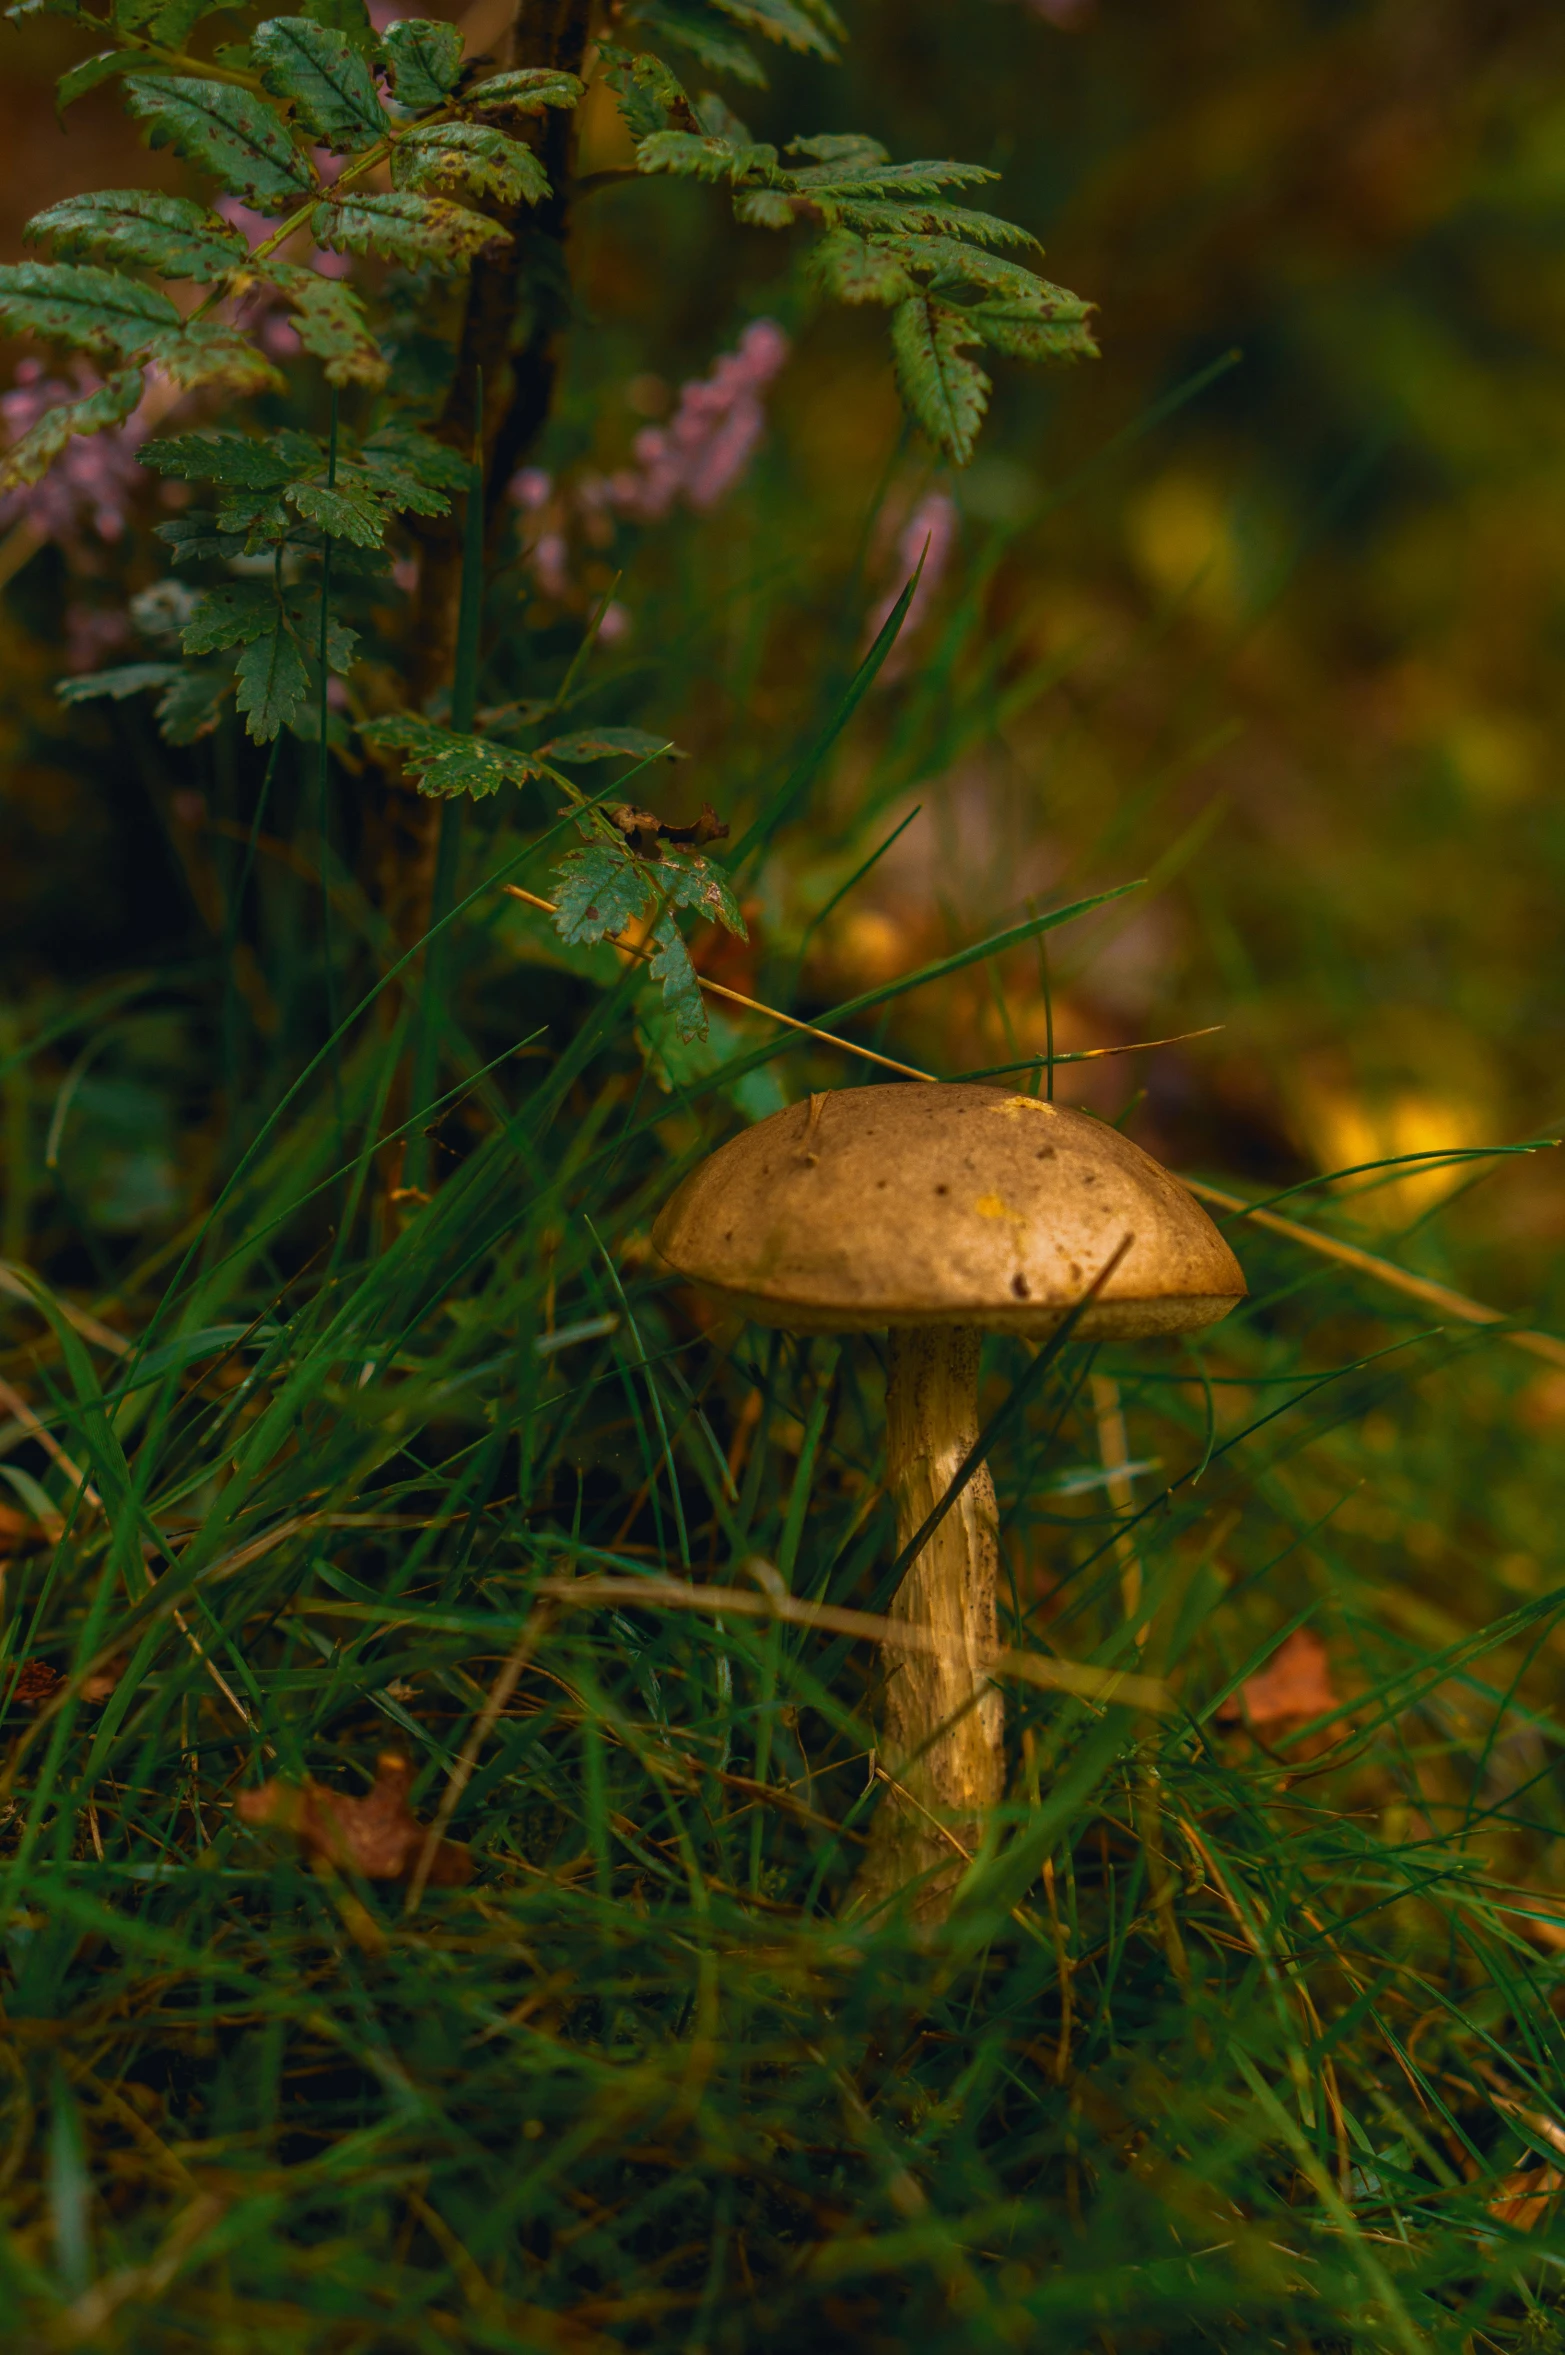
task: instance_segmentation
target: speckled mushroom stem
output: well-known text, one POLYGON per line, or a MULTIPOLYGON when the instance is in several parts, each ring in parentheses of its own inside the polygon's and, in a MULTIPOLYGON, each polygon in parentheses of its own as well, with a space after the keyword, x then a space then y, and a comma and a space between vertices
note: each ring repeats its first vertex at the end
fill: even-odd
MULTIPOLYGON (((936 1650, 888 1651, 879 1763, 907 1797, 885 1787, 857 1888, 861 1899, 873 1905, 927 1874, 911 1904, 923 1920, 943 1914, 964 1863, 947 1832, 970 1854, 1004 1788, 1003 1697, 985 1678, 984 1666, 997 1649, 998 1522, 994 1488, 987 1466, 981 1466, 907 1571, 888 1614, 936 1638, 936 1650)), ((972 1327, 932 1326, 891 1333, 887 1402, 887 1480, 896 1505, 898 1545, 906 1545, 944 1496, 978 1434, 977 1389, 981 1333, 972 1327)))

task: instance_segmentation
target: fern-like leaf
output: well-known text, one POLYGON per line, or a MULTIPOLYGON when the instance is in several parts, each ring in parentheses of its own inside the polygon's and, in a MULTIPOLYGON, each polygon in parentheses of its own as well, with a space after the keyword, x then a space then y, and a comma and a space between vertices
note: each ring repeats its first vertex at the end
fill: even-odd
POLYGON ((298 203, 316 184, 315 174, 273 111, 258 94, 237 85, 194 78, 135 75, 125 82, 130 112, 148 124, 152 147, 171 147, 175 153, 212 175, 230 192, 263 211, 298 203))
POLYGON ((147 348, 147 357, 169 377, 185 388, 218 387, 240 397, 286 389, 286 379, 267 356, 235 327, 218 322, 199 320, 155 338, 147 348))
POLYGON ((9 491, 40 480, 74 437, 94 434, 124 422, 134 411, 142 397, 143 377, 140 367, 119 372, 81 400, 54 408, 46 413, 0 460, 0 491, 9 491))
POLYGON ((180 313, 167 296, 137 280, 91 265, 24 262, 0 266, 0 322, 13 331, 65 342, 85 351, 129 355, 145 349, 158 335, 181 326, 180 313))
POLYGON ((91 253, 111 262, 149 267, 168 279, 185 279, 208 283, 220 280, 248 260, 245 236, 207 208, 187 198, 139 190, 109 190, 71 196, 47 208, 28 222, 25 233, 29 241, 52 240, 56 255, 64 260, 91 253))
POLYGON ((967 315, 920 292, 901 303, 892 316, 892 339, 898 379, 907 406, 933 443, 959 465, 968 463, 987 405, 991 381, 964 349, 978 339, 967 315))
POLYGON ((341 387, 356 382, 374 389, 385 383, 390 367, 373 336, 359 294, 341 280, 324 278, 319 272, 298 265, 271 263, 269 273, 293 312, 293 322, 304 349, 323 361, 326 380, 341 387))
POLYGON ((481 737, 460 734, 443 728, 417 714, 401 712, 363 724, 360 737, 375 750, 399 752, 422 794, 450 799, 463 794, 479 799, 493 795, 506 783, 521 785, 541 774, 537 758, 481 737))
POLYGON ((504 204, 536 204, 551 192, 547 176, 532 149, 490 124, 450 122, 412 131, 398 141, 392 156, 393 179, 398 188, 436 190, 466 187, 496 196, 504 204))
POLYGON ((283 16, 262 22, 251 39, 252 56, 268 91, 292 104, 296 118, 314 138, 336 152, 358 152, 376 143, 388 127, 366 59, 345 33, 300 16, 283 16))
POLYGON ((465 93, 465 103, 472 107, 501 107, 526 113, 540 113, 549 108, 572 109, 581 101, 585 86, 577 75, 551 68, 514 69, 486 79, 465 93))
POLYGON ((491 245, 509 242, 510 232, 490 218, 443 198, 402 191, 380 194, 354 191, 340 200, 319 204, 311 219, 312 234, 321 246, 363 254, 374 252, 414 264, 433 256, 453 262, 469 258, 491 245))
POLYGON ((463 38, 455 25, 428 20, 402 19, 388 27, 382 43, 392 90, 399 104, 412 110, 438 105, 455 86, 461 74, 463 38))

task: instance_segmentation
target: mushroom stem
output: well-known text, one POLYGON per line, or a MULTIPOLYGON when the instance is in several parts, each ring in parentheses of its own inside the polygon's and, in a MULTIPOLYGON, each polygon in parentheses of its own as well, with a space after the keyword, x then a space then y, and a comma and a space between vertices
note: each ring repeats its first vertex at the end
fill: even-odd
MULTIPOLYGON (((943 1913, 963 1865, 951 1837, 970 1853, 1004 1788, 1003 1697, 984 1672, 997 1647, 998 1518, 993 1485, 987 1466, 980 1467, 908 1569, 888 1614, 935 1637, 939 1648, 889 1658, 882 1723, 881 1764, 902 1792, 884 1790, 859 1881, 860 1897, 878 1903, 917 1876, 927 1875, 913 1905, 924 1920, 943 1913)), ((945 1495, 978 1434, 977 1387, 981 1333, 975 1326, 929 1326, 891 1332, 887 1406, 887 1480, 896 1505, 898 1543, 905 1546, 945 1495)))

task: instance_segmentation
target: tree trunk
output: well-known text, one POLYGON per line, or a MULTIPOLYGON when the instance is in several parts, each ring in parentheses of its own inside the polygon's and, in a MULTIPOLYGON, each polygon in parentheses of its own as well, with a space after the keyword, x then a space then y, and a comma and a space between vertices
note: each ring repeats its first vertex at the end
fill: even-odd
MULTIPOLYGON (((857 1888, 860 1899, 877 1904, 918 1875, 930 1874, 911 1902, 917 1919, 939 1918, 964 1867, 957 1845, 971 1854, 1004 1787, 1003 1697, 984 1675, 997 1646, 998 1525, 994 1488, 987 1466, 981 1466, 907 1571, 888 1615, 934 1638, 937 1650, 896 1653, 889 1646, 879 1764, 902 1790, 884 1789, 857 1888)), ((972 1327, 932 1327, 891 1334, 887 1398, 887 1473, 896 1508, 898 1545, 906 1545, 939 1502, 978 1436, 977 1379, 981 1335, 972 1327)))
MULTIPOLYGON (((548 176, 552 194, 536 207, 465 198, 511 232, 510 241, 471 267, 456 369, 435 433, 468 456, 481 426, 487 519, 492 533, 505 516, 505 486, 549 419, 558 369, 558 340, 568 312, 567 246, 576 139, 575 112, 551 108, 527 122, 526 133, 548 176), (484 416, 477 415, 480 381, 484 416)), ((371 769, 368 780, 366 862, 373 893, 400 953, 427 929, 440 819, 440 805, 371 769)), ((447 517, 412 521, 420 544, 420 575, 408 630, 408 700, 416 710, 453 676, 462 565, 463 517, 459 500, 447 517)), ((580 74, 591 34, 592 0, 527 0, 514 17, 497 63, 506 68, 545 67, 580 74)))

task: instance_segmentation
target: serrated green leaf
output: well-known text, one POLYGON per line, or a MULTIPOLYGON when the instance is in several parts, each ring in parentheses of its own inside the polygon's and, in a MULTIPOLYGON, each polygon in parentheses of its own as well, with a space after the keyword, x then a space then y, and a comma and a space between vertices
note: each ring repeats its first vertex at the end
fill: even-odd
POLYGON ((1086 324, 1073 321, 1050 321, 1012 305, 990 304, 973 306, 964 314, 989 348, 1011 358, 1038 363, 1098 357, 1098 349, 1086 324))
POLYGON ((361 298, 350 285, 299 265, 271 263, 269 274, 291 308, 294 325, 304 349, 323 361, 327 381, 340 386, 359 382, 375 389, 385 383, 390 367, 372 335, 361 298))
POLYGON ((754 173, 766 179, 776 173, 777 151, 769 145, 736 146, 728 141, 679 130, 658 130, 639 140, 636 150, 638 169, 645 174, 665 173, 716 183, 736 183, 754 173))
POLYGON ((385 505, 366 485, 344 482, 340 477, 336 484, 292 482, 283 495, 302 517, 331 538, 346 540, 364 547, 377 547, 382 543, 391 518, 385 505))
POLYGON ((681 84, 662 59, 647 51, 635 54, 606 41, 599 46, 600 65, 605 80, 616 95, 620 112, 637 140, 667 128, 670 114, 688 114, 690 102, 681 84))
POLYGON ((236 327, 212 321, 196 321, 153 340, 146 354, 170 379, 188 389, 217 385, 241 397, 286 388, 286 379, 274 363, 236 327))
POLYGON ((150 267, 167 279, 188 279, 209 284, 247 262, 248 248, 243 234, 207 208, 187 198, 134 189, 101 191, 68 197, 30 219, 24 233, 30 242, 50 238, 61 259, 92 252, 113 261, 150 267))
POLYGON ((56 113, 62 117, 66 109, 77 100, 113 77, 139 65, 140 61, 135 52, 121 49, 110 49, 95 53, 69 68, 58 77, 56 85, 56 113))
POLYGON ((168 48, 182 49, 196 24, 225 5, 225 0, 116 0, 112 12, 115 26, 128 31, 139 31, 168 48))
POLYGON ((83 399, 50 410, 0 458, 0 491, 9 491, 40 480, 73 437, 93 434, 124 422, 137 408, 143 393, 143 376, 140 367, 117 373, 83 399))
POLYGON ((749 938, 745 922, 724 870, 700 851, 675 846, 666 848, 655 870, 656 887, 674 907, 690 908, 708 920, 717 922, 741 940, 749 938))
POLYGON ((435 189, 464 187, 493 194, 503 203, 538 203, 551 192, 548 179, 533 149, 491 125, 453 121, 411 131, 397 142, 392 159, 393 182, 400 188, 435 189))
POLYGON ((417 714, 402 712, 363 724, 358 733, 374 750, 400 752, 421 793, 450 799, 465 793, 476 799, 494 795, 504 783, 522 784, 540 775, 537 759, 488 739, 448 731, 417 714))
POLYGON ((311 22, 341 32, 368 58, 373 59, 379 46, 377 33, 365 0, 304 0, 297 13, 311 22))
POLYGON ((292 520, 275 494, 240 489, 225 492, 219 507, 217 522, 221 532, 241 536, 244 553, 251 554, 282 545, 294 532, 292 520))
POLYGON ((826 292, 839 301, 851 304, 875 303, 893 305, 916 293, 916 284, 894 246, 874 243, 844 230, 834 230, 821 240, 810 256, 810 269, 826 292))
POLYGON ((645 757, 667 752, 672 757, 683 757, 668 738, 635 727, 600 727, 576 731, 553 740, 542 748, 538 757, 567 765, 589 763, 615 756, 645 757))
POLYGON ((167 437, 147 444, 138 452, 138 461, 158 472, 189 480, 213 482, 256 489, 278 489, 323 457, 319 447, 307 437, 293 433, 267 441, 232 431, 167 437))
POLYGON ((438 105, 460 78, 463 53, 462 37, 456 25, 429 20, 403 19, 390 25, 381 42, 393 91, 400 105, 413 109, 438 105))
POLYGON ((129 111, 148 124, 152 147, 166 147, 213 175, 227 190, 264 211, 298 203, 317 184, 313 170, 271 108, 258 95, 238 85, 182 76, 166 78, 137 75, 126 80, 129 111))
POLYGON ((138 281, 93 265, 23 262, 0 266, 0 322, 13 331, 67 342, 85 351, 131 354, 144 349, 157 335, 181 324, 179 311, 165 294, 138 281))
POLYGON ((404 191, 362 194, 356 191, 339 201, 319 204, 312 217, 311 231, 319 245, 362 254, 376 252, 414 264, 432 255, 452 261, 468 257, 493 244, 509 242, 510 233, 494 220, 443 198, 404 191))
POLYGON ((262 22, 252 37, 252 55, 268 91, 293 105, 296 117, 312 136, 336 152, 355 152, 375 144, 389 128, 367 61, 346 33, 300 16, 281 16, 262 22))
POLYGON ((55 694, 62 703, 72 706, 100 699, 123 700, 135 694, 166 685, 181 675, 181 666, 164 662, 139 662, 88 674, 63 678, 55 683, 55 694))
POLYGON ((916 200, 869 199, 810 194, 829 226, 840 225, 874 237, 918 236, 932 234, 996 245, 1035 245, 1032 235, 1017 225, 970 208, 929 203, 916 200))
POLYGON ((204 591, 184 627, 181 642, 185 654, 197 656, 249 644, 275 630, 279 621, 278 595, 270 582, 236 581, 204 591))
POLYGON ((964 348, 978 340, 967 315, 920 293, 901 303, 892 316, 892 340, 898 381, 907 406, 931 440, 960 466, 968 463, 987 404, 991 382, 980 367, 966 356, 964 348))
POLYGON ((306 662, 288 628, 280 626, 245 646, 236 665, 237 707, 246 720, 248 734, 256 741, 269 742, 294 720, 307 698, 310 684, 306 662))
POLYGON ((466 490, 470 479, 470 461, 452 447, 418 428, 402 424, 383 425, 362 444, 359 455, 362 463, 373 471, 388 468, 410 476, 431 489, 466 490))
POLYGON ((196 743, 214 732, 222 716, 223 708, 235 686, 233 674, 225 670, 203 669, 182 669, 166 688, 155 709, 161 735, 169 743, 182 746, 196 743))
POLYGON ((682 5, 680 0, 647 0, 647 4, 629 11, 630 20, 645 27, 653 38, 672 42, 712 72, 724 74, 750 87, 765 88, 766 73, 751 49, 741 40, 711 7, 682 5))
MULTIPOLYGON (((683 1039, 666 1007, 644 995, 637 1009, 636 1036, 656 1085, 666 1093, 680 1093, 709 1078, 722 1065, 739 1060, 744 1042, 740 1028, 715 1007, 706 1007, 708 1034, 704 1041, 683 1039)), ((761 1120, 784 1108, 788 1100, 774 1068, 769 1065, 743 1074, 720 1090, 749 1123, 761 1120)))
POLYGON ((804 155, 816 163, 848 168, 876 166, 890 162, 889 151, 867 135, 856 133, 803 135, 789 142, 787 153, 804 155))
POLYGON ((574 109, 584 94, 585 84, 573 74, 549 68, 527 68, 508 71, 488 78, 465 93, 465 103, 472 106, 502 106, 526 112, 539 113, 548 108, 574 109))
POLYGON ((922 161, 900 164, 876 163, 848 166, 839 161, 825 161, 792 174, 794 184, 820 203, 835 197, 856 198, 934 196, 947 187, 961 187, 995 181, 1000 175, 986 167, 954 161, 922 161))
POLYGON ((685 941, 671 913, 664 912, 655 926, 648 944, 652 950, 650 970, 653 978, 661 983, 664 1004, 681 1040, 688 1042, 706 1040, 709 1019, 685 941))
POLYGON ((595 842, 566 854, 556 869, 556 932, 568 944, 589 944, 615 937, 653 903, 653 888, 646 871, 627 850, 612 844, 595 842))
POLYGON ((821 23, 793 0, 712 0, 724 17, 779 44, 799 52, 810 52, 829 59, 836 53, 821 23))
POLYGON ((737 191, 733 201, 734 217, 743 224, 777 230, 789 228, 797 217, 796 201, 780 189, 763 188, 737 191))
POLYGON ((892 239, 893 247, 910 268, 932 272, 936 291, 947 282, 984 290, 1011 302, 1026 305, 1037 317, 1078 321, 1088 318, 1093 307, 1066 289, 1057 286, 1026 267, 960 239, 937 235, 912 235, 892 239))

